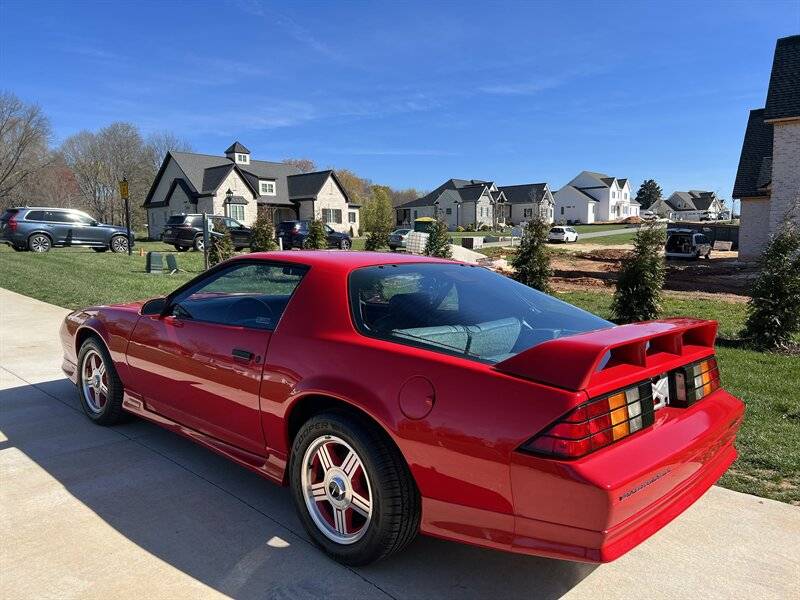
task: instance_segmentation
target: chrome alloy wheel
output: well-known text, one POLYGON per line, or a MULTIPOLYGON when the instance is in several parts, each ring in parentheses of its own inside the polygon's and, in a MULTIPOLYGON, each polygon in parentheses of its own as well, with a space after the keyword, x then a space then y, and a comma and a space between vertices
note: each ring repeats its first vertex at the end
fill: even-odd
POLYGON ((111 246, 112 244, 112 251, 118 253, 122 253, 127 252, 128 248, 128 241, 125 237, 121 236, 116 236, 112 238, 111 246))
POLYGON ((37 234, 30 238, 29 246, 32 251, 36 252, 41 253, 49 251, 51 244, 50 239, 45 235, 41 234, 37 234))
POLYGON ((336 436, 324 435, 313 441, 305 452, 302 464, 301 481, 303 497, 310 516, 319 530, 332 541, 344 545, 353 544, 364 536, 371 522, 373 510, 370 482, 360 457, 348 443, 336 436))
POLYGON ((88 407, 91 412, 95 414, 100 414, 106 405, 109 397, 106 367, 101 356, 93 350, 89 350, 85 355, 81 366, 82 380, 82 391, 88 407))

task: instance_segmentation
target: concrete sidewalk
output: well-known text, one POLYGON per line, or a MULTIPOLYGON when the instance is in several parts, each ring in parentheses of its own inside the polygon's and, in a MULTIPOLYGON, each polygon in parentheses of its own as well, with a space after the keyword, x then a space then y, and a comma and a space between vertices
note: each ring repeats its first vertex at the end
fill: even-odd
POLYGON ((294 598, 561 598, 800 598, 800 508, 715 487, 669 526, 616 562, 598 566, 512 555, 421 537, 401 556, 364 569, 347 569, 328 559, 310 544, 295 515, 288 492, 186 440, 142 421, 108 429, 92 425, 79 411, 75 388, 61 376, 58 328, 66 310, 0 289, 0 598, 173 598, 177 597, 294 598))

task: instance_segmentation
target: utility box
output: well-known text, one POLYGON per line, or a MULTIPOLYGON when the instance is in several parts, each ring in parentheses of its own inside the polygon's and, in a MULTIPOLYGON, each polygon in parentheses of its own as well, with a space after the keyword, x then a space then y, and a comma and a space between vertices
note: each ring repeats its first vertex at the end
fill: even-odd
POLYGON ((484 236, 466 236, 461 239, 461 243, 462 247, 475 250, 483 247, 484 240, 484 236))

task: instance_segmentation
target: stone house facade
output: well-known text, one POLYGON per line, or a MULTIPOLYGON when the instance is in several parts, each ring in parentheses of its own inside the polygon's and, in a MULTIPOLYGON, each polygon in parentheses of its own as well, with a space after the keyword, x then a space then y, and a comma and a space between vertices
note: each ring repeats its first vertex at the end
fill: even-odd
POLYGON ((777 40, 765 107, 750 111, 732 196, 741 201, 739 247, 739 259, 750 260, 757 259, 771 237, 788 217, 800 221, 800 113, 800 34, 777 40))

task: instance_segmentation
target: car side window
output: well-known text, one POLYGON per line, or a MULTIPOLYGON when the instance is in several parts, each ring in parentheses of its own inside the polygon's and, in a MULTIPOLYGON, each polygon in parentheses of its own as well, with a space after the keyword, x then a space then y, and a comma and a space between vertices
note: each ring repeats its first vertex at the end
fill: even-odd
POLYGON ((31 221, 40 221, 44 220, 44 211, 30 211, 25 218, 26 220, 31 221))
POLYGON ((325 229, 328 234, 334 233, 334 231, 330 226, 326 225, 325 224, 325 229))
POLYGON ((45 221, 66 223, 70 222, 68 214, 61 211, 46 211, 44 215, 44 219, 45 221))
POLYGON ((66 216, 68 216, 70 222, 86 225, 90 225, 93 221, 90 217, 77 213, 70 213, 66 216))
POLYGON ((172 300, 172 313, 176 318, 233 326, 270 330, 275 328, 293 293, 307 271, 307 267, 294 265, 279 265, 258 262, 233 265, 212 275, 184 291, 172 300))

